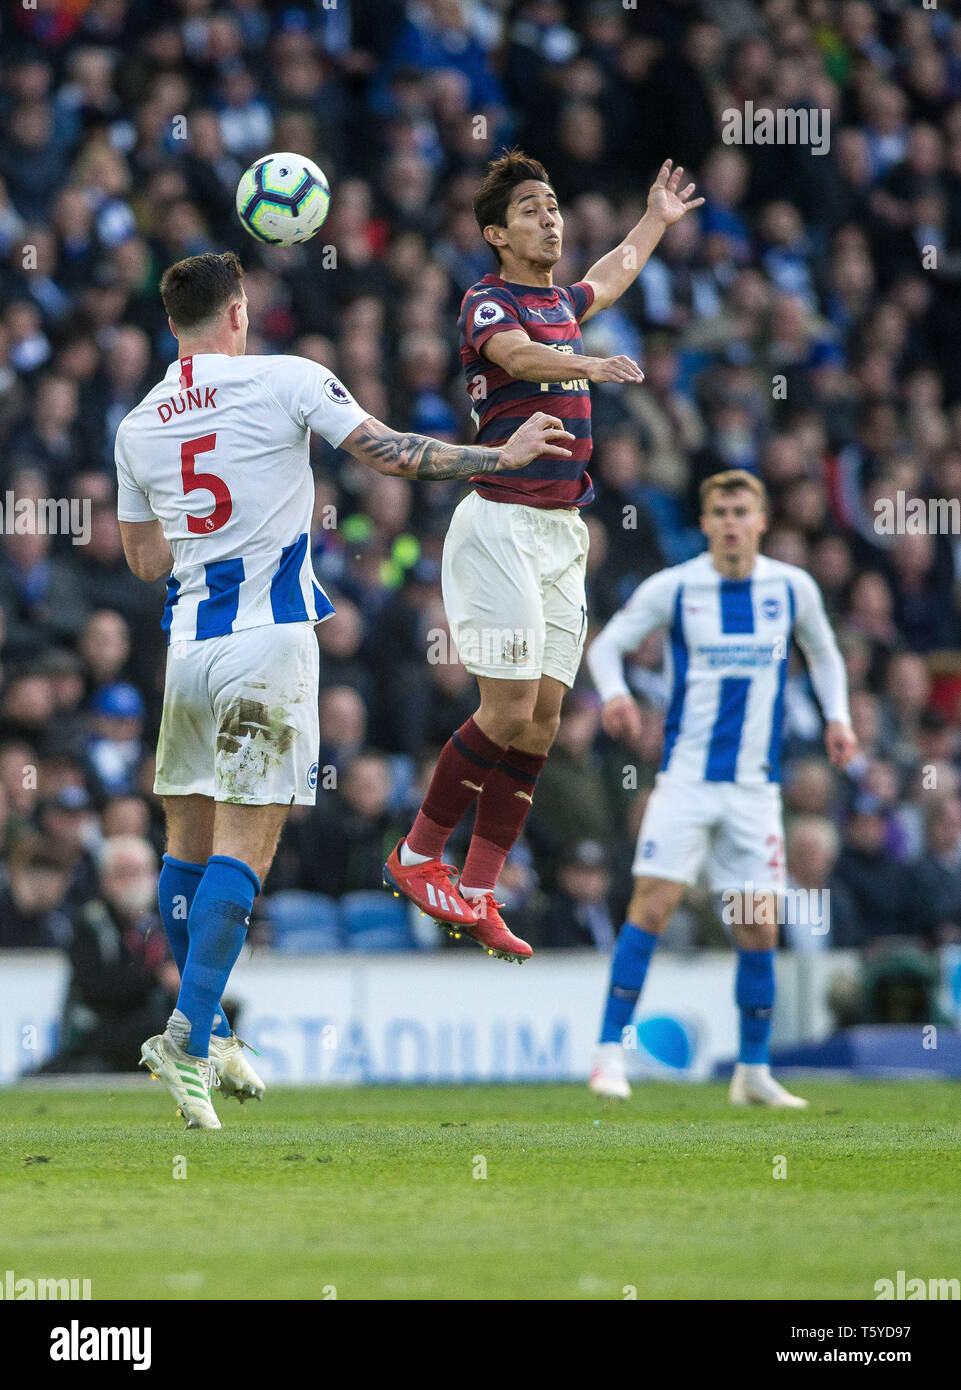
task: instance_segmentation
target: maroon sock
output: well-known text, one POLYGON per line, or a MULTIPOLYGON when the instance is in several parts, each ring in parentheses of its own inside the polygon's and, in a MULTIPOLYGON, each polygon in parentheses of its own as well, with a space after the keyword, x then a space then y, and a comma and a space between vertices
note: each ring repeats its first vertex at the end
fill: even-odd
POLYGON ((546 761, 546 755, 535 755, 511 746, 506 751, 495 769, 486 780, 479 801, 474 830, 460 881, 468 888, 493 888, 510 851, 519 836, 531 807, 533 793, 538 776, 546 761))
POLYGON ((433 858, 441 857, 446 841, 454 827, 477 797, 506 750, 488 738, 471 717, 448 741, 441 752, 426 795, 407 839, 408 846, 414 853, 433 858))

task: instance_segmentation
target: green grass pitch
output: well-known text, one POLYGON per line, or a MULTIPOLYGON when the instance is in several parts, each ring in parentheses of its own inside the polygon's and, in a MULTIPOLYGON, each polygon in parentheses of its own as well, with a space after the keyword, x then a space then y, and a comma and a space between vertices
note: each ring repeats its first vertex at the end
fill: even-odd
POLYGON ((813 1082, 796 1086, 812 1103, 804 1114, 730 1109, 720 1085, 641 1085, 626 1105, 600 1103, 578 1086, 528 1086, 322 1090, 273 1088, 261 1105, 218 1101, 222 1132, 184 1132, 166 1092, 145 1080, 142 1090, 11 1089, 0 1094, 0 1275, 91 1278, 93 1298, 302 1298, 375 1299, 624 1299, 634 1287, 637 1299, 872 1299, 880 1277, 961 1277, 961 1090, 951 1083, 813 1082), (778 1155, 786 1160, 786 1177, 774 1178, 778 1155))

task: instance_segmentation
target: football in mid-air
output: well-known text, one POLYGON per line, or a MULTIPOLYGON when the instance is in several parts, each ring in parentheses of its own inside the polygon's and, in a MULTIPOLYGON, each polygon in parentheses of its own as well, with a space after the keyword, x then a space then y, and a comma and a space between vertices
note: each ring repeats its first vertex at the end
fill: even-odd
POLYGON ((329 184, 323 171, 310 160, 297 154, 282 152, 264 156, 249 167, 238 182, 236 206, 241 223, 249 233, 262 242, 287 246, 307 241, 319 231, 328 213, 330 198, 329 184))

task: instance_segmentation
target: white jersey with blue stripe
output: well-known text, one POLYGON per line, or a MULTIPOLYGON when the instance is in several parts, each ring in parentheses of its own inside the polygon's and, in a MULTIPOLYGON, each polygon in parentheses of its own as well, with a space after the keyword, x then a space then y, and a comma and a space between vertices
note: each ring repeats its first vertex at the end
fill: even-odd
POLYGON ((231 356, 224 354, 196 354, 173 363, 160 383, 121 422, 114 447, 118 478, 118 518, 130 522, 159 521, 174 557, 162 627, 171 641, 198 640, 277 623, 323 620, 335 611, 314 577, 310 557, 310 529, 315 490, 309 462, 309 435, 312 430, 337 447, 368 415, 329 370, 296 356, 231 356))
POLYGON ((728 782, 752 785, 779 781, 784 697, 790 645, 794 637, 807 658, 810 675, 825 718, 849 722, 845 668, 825 613, 819 589, 806 570, 759 555, 749 578, 726 579, 715 567, 708 552, 646 579, 587 650, 588 666, 604 702, 628 692, 622 659, 656 629, 667 629, 667 661, 670 697, 666 715, 662 771, 689 781, 728 782))

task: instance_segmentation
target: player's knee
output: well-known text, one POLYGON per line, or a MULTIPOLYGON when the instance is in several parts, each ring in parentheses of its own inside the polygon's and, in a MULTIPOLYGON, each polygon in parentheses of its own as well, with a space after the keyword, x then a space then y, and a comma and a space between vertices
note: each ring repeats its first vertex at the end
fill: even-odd
POLYGON ((741 925, 733 928, 733 934, 736 946, 740 949, 751 951, 766 951, 777 948, 778 932, 776 925, 760 924, 754 925, 741 925))
POLYGON ((553 711, 546 715, 539 715, 536 710, 530 722, 530 732, 536 740, 539 746, 539 750, 546 753, 553 743, 560 727, 561 716, 559 711, 553 711))
POLYGON ((531 722, 529 718, 520 717, 504 726, 504 733, 503 742, 505 746, 515 745, 524 738, 531 731, 531 722))
POLYGON ((531 725, 534 708, 534 699, 525 691, 509 691, 493 705, 483 703, 479 712, 481 728, 495 741, 506 747, 527 732, 531 725))
POLYGON ((628 920, 633 924, 653 934, 660 935, 666 927, 673 910, 672 905, 658 895, 647 890, 634 890, 628 910, 628 920))

